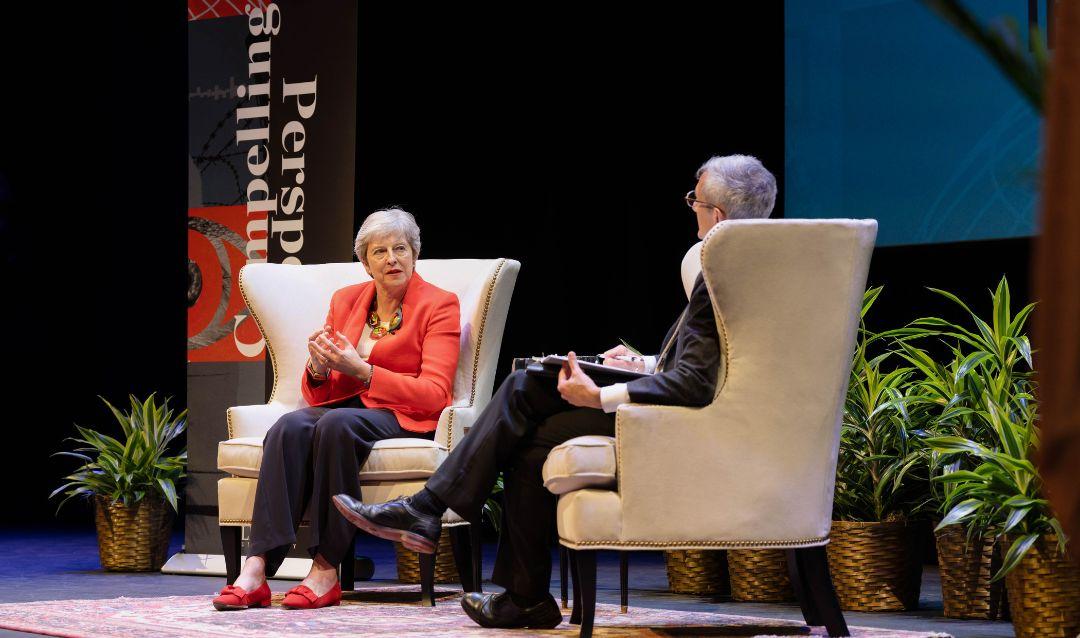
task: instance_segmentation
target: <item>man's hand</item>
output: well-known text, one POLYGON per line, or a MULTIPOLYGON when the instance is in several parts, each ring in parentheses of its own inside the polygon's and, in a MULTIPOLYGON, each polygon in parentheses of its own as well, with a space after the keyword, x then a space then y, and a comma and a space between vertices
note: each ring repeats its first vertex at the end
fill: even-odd
POLYGON ((644 358, 635 354, 625 346, 620 344, 603 353, 604 358, 603 365, 618 368, 640 372, 644 372, 646 367, 644 358), (617 358, 618 357, 623 357, 623 359, 617 358))
POLYGON ((572 405, 579 407, 602 409, 599 387, 583 372, 578 363, 575 353, 571 351, 567 356, 568 361, 559 372, 557 388, 563 399, 572 405))
POLYGON ((370 375, 371 366, 361 358, 353 345, 343 333, 335 332, 336 339, 330 339, 327 333, 323 332, 310 344, 314 349, 314 354, 326 360, 328 367, 348 375, 364 379, 370 375))

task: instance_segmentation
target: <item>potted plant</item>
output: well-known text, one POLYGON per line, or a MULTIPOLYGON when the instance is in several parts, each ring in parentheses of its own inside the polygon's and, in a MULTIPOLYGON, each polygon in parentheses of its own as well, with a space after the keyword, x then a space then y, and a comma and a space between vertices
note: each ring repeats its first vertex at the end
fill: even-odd
MULTIPOLYGON (((998 404, 1007 404, 1019 396, 1030 396, 1032 368, 1030 343, 1024 332, 1025 322, 1035 306, 1030 303, 1014 316, 1011 312, 1008 282, 1003 276, 992 295, 992 317, 989 322, 982 320, 954 295, 937 289, 931 289, 965 310, 975 324, 972 330, 936 317, 921 318, 911 323, 899 345, 900 355, 920 371, 915 400, 930 410, 930 418, 925 430, 937 437, 958 437, 994 449, 999 439, 984 417, 989 412, 988 397, 998 404), (947 364, 940 364, 926 351, 914 345, 914 339, 933 336, 945 340, 951 356, 947 364)), ((973 618, 992 619, 1006 616, 1004 582, 991 582, 992 573, 1000 568, 1001 552, 993 530, 981 525, 958 526, 946 518, 935 530, 945 615, 952 618, 973 618)), ((947 478, 959 471, 975 469, 968 454, 929 448, 929 465, 934 487, 932 493, 935 509, 943 515, 955 500, 961 474, 947 478)))
POLYGON ((80 445, 73 450, 56 453, 78 459, 84 463, 65 478, 67 482, 52 492, 50 498, 64 494, 60 506, 76 496, 93 501, 101 563, 104 569, 112 571, 157 571, 165 561, 173 517, 177 509, 177 483, 185 476, 186 450, 175 454, 169 451, 170 444, 185 430, 187 409, 176 415, 168 406, 168 398, 160 406, 152 393, 143 403, 130 395, 131 410, 123 413, 102 398, 120 425, 122 436, 118 439, 94 430, 76 425, 78 437, 69 439, 80 445))
POLYGON ((910 396, 914 367, 899 365, 893 350, 872 354, 887 333, 875 334, 865 329, 865 315, 881 292, 881 287, 868 290, 864 296, 858 345, 854 355, 841 429, 832 526, 827 553, 836 593, 843 609, 855 611, 891 611, 917 608, 921 581, 921 549, 916 518, 929 502, 929 488, 921 440, 916 435, 926 412, 910 396))
POLYGON ((1041 478, 1030 457, 1038 446, 1037 403, 1031 393, 1023 391, 994 392, 998 388, 987 388, 983 395, 983 404, 974 412, 996 438, 994 447, 960 436, 931 437, 927 442, 938 453, 965 456, 974 468, 947 473, 937 480, 952 485, 946 504, 948 512, 939 527, 964 523, 972 535, 992 534, 1003 538, 1008 549, 991 581, 1006 579, 1011 614, 1017 636, 1075 636, 1080 629, 1080 570, 1065 558, 1067 540, 1043 493, 1041 478))

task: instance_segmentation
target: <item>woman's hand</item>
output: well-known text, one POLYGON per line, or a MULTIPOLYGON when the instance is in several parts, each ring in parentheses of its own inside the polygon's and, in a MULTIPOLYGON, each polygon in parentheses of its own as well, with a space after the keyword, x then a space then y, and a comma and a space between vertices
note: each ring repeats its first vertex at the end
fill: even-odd
POLYGON ((322 329, 315 332, 309 336, 307 345, 309 352, 309 360, 314 371, 322 376, 327 376, 330 370, 326 358, 320 354, 316 347, 316 342, 320 335, 333 333, 331 325, 325 325, 322 329))
POLYGON ((635 354, 625 346, 620 344, 603 353, 604 358, 603 365, 618 368, 641 372, 645 372, 645 361, 643 357, 635 354))
POLYGON ((602 409, 599 387, 582 370, 578 364, 575 353, 571 351, 567 356, 567 364, 561 369, 558 377, 557 388, 563 399, 573 406, 602 409))
POLYGON ((353 345, 343 333, 335 332, 336 339, 332 339, 324 332, 319 334, 312 344, 316 354, 324 358, 330 368, 357 378, 364 380, 369 378, 372 370, 371 366, 361 358, 353 345))

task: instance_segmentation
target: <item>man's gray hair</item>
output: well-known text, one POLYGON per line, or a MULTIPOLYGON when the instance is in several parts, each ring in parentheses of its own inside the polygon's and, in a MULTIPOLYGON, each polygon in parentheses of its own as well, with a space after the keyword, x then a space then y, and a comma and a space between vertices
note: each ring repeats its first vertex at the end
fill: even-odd
POLYGON ((373 239, 390 235, 401 235, 411 247, 414 259, 418 258, 421 249, 420 230, 413 215, 402 209, 394 207, 375 211, 366 217, 359 230, 354 243, 354 251, 359 260, 366 265, 367 261, 367 249, 369 244, 373 239))
POLYGON ((777 191, 775 178, 756 157, 745 155, 713 156, 701 166, 695 175, 699 178, 705 176, 703 188, 706 201, 721 206, 728 219, 768 218, 773 209, 777 191))

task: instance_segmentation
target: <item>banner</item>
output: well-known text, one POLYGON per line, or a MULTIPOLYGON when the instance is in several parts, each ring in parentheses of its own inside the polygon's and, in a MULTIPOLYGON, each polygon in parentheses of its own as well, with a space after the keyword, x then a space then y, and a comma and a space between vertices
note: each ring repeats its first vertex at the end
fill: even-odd
POLYGON ((188 317, 189 477, 186 490, 185 554, 220 554, 215 484, 222 475, 216 468, 216 444, 227 438, 226 409, 231 406, 264 403, 268 389, 265 343, 239 292, 239 271, 245 264, 265 262, 300 264, 351 260, 355 175, 356 54, 356 3, 346 0, 324 0, 315 3, 220 0, 188 0, 189 112, 188 317))

